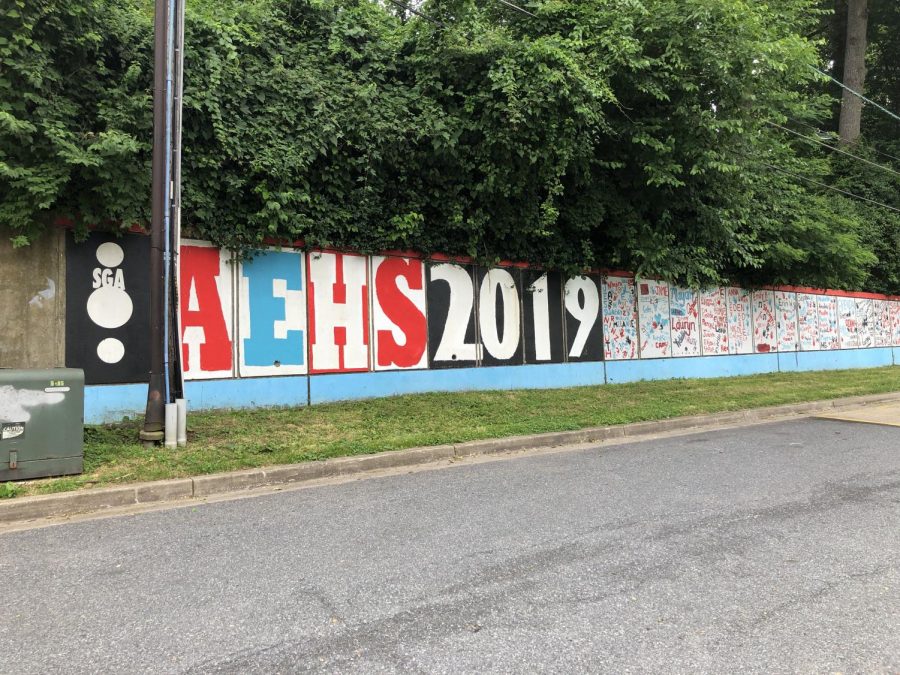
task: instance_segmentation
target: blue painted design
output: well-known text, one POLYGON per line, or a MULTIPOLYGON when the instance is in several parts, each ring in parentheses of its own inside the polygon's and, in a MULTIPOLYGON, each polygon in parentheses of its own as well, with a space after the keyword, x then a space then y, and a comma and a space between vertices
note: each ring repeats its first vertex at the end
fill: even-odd
POLYGON ((604 384, 604 370, 602 361, 564 364, 543 364, 456 369, 393 371, 317 375, 310 378, 310 399, 313 404, 326 402, 439 391, 443 392, 485 390, 530 389, 584 386, 604 384))
POLYGON ((778 371, 777 354, 754 354, 748 355, 693 357, 620 362, 606 362, 607 380, 609 384, 649 380, 661 380, 681 378, 707 378, 746 375, 778 371))
POLYGON ((275 360, 284 365, 303 365, 305 361, 305 343, 303 330, 288 330, 286 338, 276 338, 274 334, 275 322, 286 320, 285 299, 273 296, 273 281, 286 280, 287 291, 302 291, 304 287, 300 256, 296 253, 272 251, 258 252, 254 259, 242 264, 242 276, 248 280, 250 328, 250 338, 243 339, 243 362, 249 366, 271 366, 275 360))

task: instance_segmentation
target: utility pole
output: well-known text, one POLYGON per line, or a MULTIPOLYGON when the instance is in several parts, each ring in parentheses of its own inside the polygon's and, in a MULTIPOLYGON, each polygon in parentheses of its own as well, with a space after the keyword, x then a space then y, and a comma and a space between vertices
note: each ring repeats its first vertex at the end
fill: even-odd
POLYGON ((163 440, 165 432, 165 405, 183 397, 183 391, 178 314, 178 282, 177 253, 180 242, 180 200, 181 114, 183 59, 184 0, 155 0, 152 183, 150 278, 150 334, 148 394, 144 425, 139 437, 145 445, 153 445, 163 440))
POLYGON ((169 2, 165 0, 156 0, 154 24, 154 70, 152 176, 151 238, 150 261, 150 366, 148 392, 144 424, 140 437, 144 445, 153 445, 164 438, 164 407, 167 400, 165 366, 165 301, 166 293, 164 220, 167 208, 166 162, 169 151, 166 140, 166 120, 169 20, 169 2))

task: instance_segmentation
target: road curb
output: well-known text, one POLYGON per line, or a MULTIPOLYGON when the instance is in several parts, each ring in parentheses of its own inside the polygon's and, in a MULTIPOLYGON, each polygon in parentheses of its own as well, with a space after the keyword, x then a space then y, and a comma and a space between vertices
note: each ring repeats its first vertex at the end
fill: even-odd
POLYGON ((900 401, 900 392, 896 392, 683 417, 577 430, 464 442, 458 444, 423 447, 372 454, 190 477, 30 497, 23 497, 0 501, 0 524, 9 524, 51 517, 70 516, 125 506, 193 499, 275 485, 301 483, 329 477, 361 475, 374 471, 407 467, 468 457, 650 436, 673 431, 690 430, 757 423, 794 416, 805 416, 847 407, 900 401))

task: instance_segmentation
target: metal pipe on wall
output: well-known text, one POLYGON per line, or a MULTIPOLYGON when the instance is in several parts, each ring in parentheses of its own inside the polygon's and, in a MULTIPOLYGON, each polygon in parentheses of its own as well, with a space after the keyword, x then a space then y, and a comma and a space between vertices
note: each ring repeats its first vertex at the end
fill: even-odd
POLYGON ((173 136, 172 145, 172 231, 170 246, 172 271, 170 276, 174 280, 170 295, 171 314, 170 319, 171 332, 170 343, 170 400, 176 400, 184 396, 184 381, 181 348, 181 326, 179 306, 180 272, 179 262, 181 239, 181 170, 184 44, 185 0, 174 0, 175 4, 174 69, 173 136))

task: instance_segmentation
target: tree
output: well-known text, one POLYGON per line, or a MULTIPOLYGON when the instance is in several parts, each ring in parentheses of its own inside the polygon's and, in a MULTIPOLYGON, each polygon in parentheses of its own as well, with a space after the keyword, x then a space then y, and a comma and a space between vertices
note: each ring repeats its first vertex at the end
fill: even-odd
POLYGON ((867 42, 866 38, 868 18, 868 0, 849 0, 848 4, 846 28, 846 46, 843 54, 844 58, 843 81, 847 88, 843 91, 839 127, 839 136, 843 144, 851 144, 856 142, 860 134, 862 113, 862 100, 848 89, 863 94, 864 90, 866 71, 866 52, 867 42))
MULTIPOLYGON (((835 167, 820 152, 772 129, 768 122, 820 125, 832 104, 809 66, 822 64, 811 36, 821 21, 820 0, 753 3, 741 0, 576 0, 528 5, 535 19, 501 4, 460 0, 427 0, 418 7, 441 26, 415 15, 404 20, 378 2, 366 0, 199 0, 188 4, 184 128, 184 220, 192 235, 244 252, 273 238, 315 246, 345 246, 368 252, 391 247, 469 255, 488 265, 501 258, 525 260, 573 272, 596 266, 626 268, 684 283, 796 283, 860 288, 874 261, 865 211, 796 177, 826 181, 835 167)), ((149 206, 151 0, 17 0, 19 9, 0 23, 0 85, 0 219, 20 245, 58 216, 112 228, 143 221, 149 206)))

